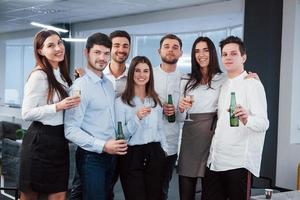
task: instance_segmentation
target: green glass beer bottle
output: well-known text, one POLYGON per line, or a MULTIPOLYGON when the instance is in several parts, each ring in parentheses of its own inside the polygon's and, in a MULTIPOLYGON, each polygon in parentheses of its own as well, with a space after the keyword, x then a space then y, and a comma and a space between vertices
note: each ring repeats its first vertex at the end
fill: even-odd
POLYGON ((116 136, 116 140, 124 140, 125 138, 124 133, 123 135, 122 122, 120 121, 118 121, 118 126, 116 136))
POLYGON ((233 112, 234 112, 236 105, 236 101, 235 92, 231 92, 230 109, 229 107, 230 121, 230 126, 233 127, 238 127, 239 125, 239 121, 238 117, 234 116, 233 112))
MULTIPOLYGON (((167 116, 168 122, 170 123, 174 123, 176 118, 175 116, 175 112, 173 115, 169 116, 167 116)), ((168 104, 174 105, 173 104, 172 95, 170 94, 168 94, 168 104)))

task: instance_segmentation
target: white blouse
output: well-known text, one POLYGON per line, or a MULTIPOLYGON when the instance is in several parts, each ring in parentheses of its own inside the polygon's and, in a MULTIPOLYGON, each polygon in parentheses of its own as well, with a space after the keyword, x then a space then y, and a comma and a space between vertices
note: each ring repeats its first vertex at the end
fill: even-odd
MULTIPOLYGON (((38 121, 46 125, 50 125, 54 126, 63 124, 63 111, 56 112, 56 105, 54 105, 60 101, 56 92, 54 93, 51 105, 47 103, 48 89, 49 87, 46 73, 41 70, 34 70, 31 74, 25 86, 24 91, 24 96, 22 108, 22 118, 27 121, 38 121)), ((68 90, 68 84, 61 77, 59 68, 53 70, 54 75, 58 82, 62 84, 68 90)))
MULTIPOLYGON (((189 112, 192 113, 203 113, 216 112, 217 109, 218 99, 220 92, 221 87, 223 84, 227 79, 226 75, 224 73, 220 73, 213 76, 211 83, 211 88, 209 88, 207 84, 205 85, 200 85, 196 88, 192 90, 187 92, 187 94, 191 94, 194 95, 194 102, 189 112)), ((181 95, 183 98, 184 89, 188 81, 189 80, 185 79, 181 81, 181 95)))

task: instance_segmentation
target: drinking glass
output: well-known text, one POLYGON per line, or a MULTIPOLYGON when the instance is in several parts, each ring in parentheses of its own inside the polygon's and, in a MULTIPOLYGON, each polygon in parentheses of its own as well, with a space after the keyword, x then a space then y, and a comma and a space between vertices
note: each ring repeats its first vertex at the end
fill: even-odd
POLYGON ((150 114, 152 106, 152 103, 151 98, 145 98, 144 101, 144 107, 150 109, 149 114, 144 118, 145 122, 145 125, 148 126, 149 126, 149 122, 148 115, 150 114))
MULTIPOLYGON (((189 112, 191 108, 192 107, 185 109, 187 110, 186 115, 187 113, 187 116, 185 120, 186 121, 193 121, 190 117, 190 113, 189 112)), ((192 94, 185 96, 188 97, 191 104, 193 104, 194 100, 194 95, 190 95, 192 94)))
POLYGON ((81 90, 77 89, 73 89, 75 90, 72 90, 72 96, 79 96, 79 98, 81 94, 81 90))

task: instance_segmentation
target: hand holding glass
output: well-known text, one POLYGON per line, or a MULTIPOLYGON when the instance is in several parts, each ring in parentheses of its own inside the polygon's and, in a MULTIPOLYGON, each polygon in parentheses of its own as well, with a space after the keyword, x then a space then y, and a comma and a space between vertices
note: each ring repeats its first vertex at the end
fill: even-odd
POLYGON ((76 96, 80 97, 81 93, 81 90, 77 89, 73 89, 75 90, 72 90, 72 96, 76 96))
MULTIPOLYGON (((191 106, 192 106, 192 105, 194 101, 194 95, 188 95, 184 98, 186 99, 190 102, 191 106)), ((187 119, 186 117, 185 121, 193 121, 190 117, 190 113, 189 112, 191 108, 192 107, 189 107, 185 109, 187 110, 186 114, 187 112, 187 119)))
POLYGON ((148 127, 149 123, 147 118, 146 118, 151 112, 152 103, 150 98, 145 98, 144 101, 144 106, 147 111, 147 113, 145 117, 146 119, 145 118, 145 123, 148 127))

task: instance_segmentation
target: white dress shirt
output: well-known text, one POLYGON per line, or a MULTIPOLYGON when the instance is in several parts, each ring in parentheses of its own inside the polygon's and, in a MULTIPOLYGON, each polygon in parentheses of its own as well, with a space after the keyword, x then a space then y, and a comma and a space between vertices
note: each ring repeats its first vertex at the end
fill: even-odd
MULTIPOLYGON (((60 101, 56 92, 54 93, 51 105, 47 103, 48 89, 49 89, 47 76, 46 73, 41 70, 34 70, 31 74, 28 80, 25 85, 24 92, 24 96, 22 108, 22 118, 27 121, 38 121, 46 125, 50 125, 54 126, 63 124, 63 111, 56 112, 56 105, 54 105, 60 101)), ((68 90, 68 85, 61 77, 59 68, 53 70, 54 75, 57 81, 63 85, 68 90)), ((39 67, 35 68, 38 69, 39 67)))
POLYGON ((155 90, 159 96, 160 99, 162 103, 168 102, 167 101, 168 94, 171 94, 172 96, 173 103, 176 109, 176 121, 173 123, 169 123, 166 117, 164 115, 163 122, 164 132, 166 136, 166 140, 168 145, 168 147, 167 151, 168 155, 173 155, 177 153, 178 149, 178 144, 180 129, 178 110, 178 106, 180 95, 180 84, 181 78, 184 74, 180 72, 176 70, 176 71, 168 73, 162 70, 160 66, 157 67, 153 69, 154 77, 155 90))
POLYGON ((245 168, 256 176, 259 176, 262 152, 263 148, 266 130, 268 129, 269 123, 267 115, 267 106, 266 97, 263 85, 260 81, 253 79, 243 79, 247 76, 247 72, 245 72, 232 79, 228 79, 222 86, 218 102, 218 120, 217 125, 210 149, 210 153, 207 164, 210 169, 214 171, 224 171, 241 168, 245 168), (230 127, 228 107, 229 109, 230 102, 230 92, 235 92, 237 105, 238 103, 247 110, 249 114, 248 120, 245 126, 240 120, 239 127, 230 127))
POLYGON ((119 77, 115 78, 115 76, 111 73, 110 66, 109 64, 104 70, 103 73, 109 79, 113 85, 113 86, 116 96, 117 97, 122 96, 120 95, 124 92, 127 80, 128 69, 126 67, 125 70, 119 77))

